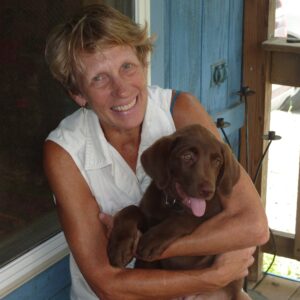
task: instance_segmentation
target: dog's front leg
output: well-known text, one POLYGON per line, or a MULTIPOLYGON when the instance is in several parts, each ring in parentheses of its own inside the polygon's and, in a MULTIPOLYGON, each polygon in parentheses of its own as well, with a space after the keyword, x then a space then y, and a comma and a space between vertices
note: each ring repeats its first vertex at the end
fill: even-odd
POLYGON ((108 255, 111 265, 118 267, 125 267, 131 260, 135 254, 136 247, 141 233, 146 225, 146 221, 142 212, 139 207, 132 205, 123 209, 115 216, 113 228, 109 239, 108 246, 108 255))
POLYGON ((137 257, 143 260, 150 261, 157 259, 169 245, 177 239, 188 234, 192 233, 196 227, 200 224, 200 219, 196 217, 184 214, 179 215, 175 215, 171 216, 157 225, 151 228, 141 236, 137 248, 137 257))

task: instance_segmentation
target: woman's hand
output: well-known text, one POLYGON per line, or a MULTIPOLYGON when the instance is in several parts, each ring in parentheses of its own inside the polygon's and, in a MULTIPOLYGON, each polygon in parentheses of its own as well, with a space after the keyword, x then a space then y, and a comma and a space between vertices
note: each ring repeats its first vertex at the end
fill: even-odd
POLYGON ((99 218, 101 222, 105 227, 107 230, 106 235, 108 239, 110 235, 113 227, 113 216, 110 215, 102 212, 99 213, 99 218))
POLYGON ((224 286, 231 282, 235 280, 242 279, 248 275, 248 268, 253 264, 254 260, 253 254, 255 251, 256 247, 252 247, 244 249, 232 251, 222 254, 218 255, 212 267, 216 269, 220 275, 220 278, 223 278, 224 281, 222 285, 224 286))

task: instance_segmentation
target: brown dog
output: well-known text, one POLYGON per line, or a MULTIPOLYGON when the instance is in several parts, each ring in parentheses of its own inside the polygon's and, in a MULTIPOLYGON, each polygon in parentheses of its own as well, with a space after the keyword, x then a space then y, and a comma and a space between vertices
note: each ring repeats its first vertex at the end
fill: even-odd
POLYGON ((108 247, 108 254, 110 261, 113 266, 123 267, 131 260, 133 256, 137 255, 136 267, 145 268, 183 269, 204 268, 212 263, 214 257, 177 257, 151 262, 146 261, 158 256, 175 240, 190 233, 206 220, 219 213, 222 209, 219 197, 220 193, 226 196, 230 194, 233 186, 238 180, 240 173, 238 164, 227 145, 217 140, 211 132, 199 125, 192 125, 181 129, 176 132, 157 141, 142 154, 141 161, 146 172, 153 180, 142 199, 139 207, 133 205, 125 208, 116 215, 108 247))

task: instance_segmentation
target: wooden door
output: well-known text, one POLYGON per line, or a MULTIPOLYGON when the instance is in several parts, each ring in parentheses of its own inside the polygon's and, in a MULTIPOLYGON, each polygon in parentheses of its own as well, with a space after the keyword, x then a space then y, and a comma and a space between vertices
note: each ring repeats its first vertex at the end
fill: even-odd
POLYGON ((241 86, 242 44, 243 0, 188 0, 169 0, 163 1, 151 0, 151 32, 157 34, 157 44, 152 59, 152 83, 172 88, 190 92, 197 96, 210 114, 214 117, 217 115, 221 117, 233 107, 235 108, 226 115, 226 120, 232 125, 227 130, 232 145, 237 155, 239 151, 239 129, 243 124, 243 105, 238 94, 241 86), (213 81, 214 68, 223 64, 222 74, 224 80, 216 84, 213 81))

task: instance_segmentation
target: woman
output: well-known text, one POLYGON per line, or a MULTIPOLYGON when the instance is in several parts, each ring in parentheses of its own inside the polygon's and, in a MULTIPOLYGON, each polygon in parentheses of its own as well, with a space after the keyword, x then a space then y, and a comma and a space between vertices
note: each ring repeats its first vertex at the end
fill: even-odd
POLYGON ((218 136, 218 132, 210 118, 196 98, 187 93, 180 93, 175 102, 174 92, 156 87, 147 87, 147 55, 152 49, 152 40, 146 36, 146 28, 141 28, 129 19, 106 5, 96 5, 85 8, 82 13, 66 23, 59 26, 50 34, 46 48, 46 58, 53 76, 63 85, 73 99, 81 108, 63 121, 49 136, 45 144, 44 160, 46 174, 56 199, 59 218, 71 251, 70 265, 72 278, 71 299, 171 299, 186 295, 214 292, 216 299, 222 299, 218 289, 233 280, 244 277, 247 273, 247 269, 253 261, 253 246, 266 242, 268 235, 266 218, 258 196, 250 180, 244 171, 230 198, 223 200, 224 211, 201 226, 191 235, 177 241, 164 252, 163 257, 185 255, 220 254, 211 268, 203 270, 172 271, 152 270, 118 269, 110 266, 106 253, 107 239, 106 235, 110 222, 110 217, 123 207, 132 204, 137 204, 150 181, 140 164, 140 156, 143 151, 161 136, 171 133, 176 129, 192 123, 199 123, 205 126, 218 136), (102 224, 99 217, 100 211, 102 224))

